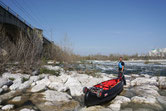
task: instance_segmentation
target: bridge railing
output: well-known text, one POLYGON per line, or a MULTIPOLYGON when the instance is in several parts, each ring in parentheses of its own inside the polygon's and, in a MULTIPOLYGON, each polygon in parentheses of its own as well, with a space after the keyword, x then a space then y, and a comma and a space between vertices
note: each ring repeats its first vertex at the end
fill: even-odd
POLYGON ((34 28, 30 25, 32 24, 30 24, 24 19, 20 16, 18 15, 20 14, 18 14, 14 11, 11 9, 10 8, 10 7, 6 5, 1 1, 0 2, 0 6, 2 7, 14 16, 24 23, 28 26, 33 29, 34 28))

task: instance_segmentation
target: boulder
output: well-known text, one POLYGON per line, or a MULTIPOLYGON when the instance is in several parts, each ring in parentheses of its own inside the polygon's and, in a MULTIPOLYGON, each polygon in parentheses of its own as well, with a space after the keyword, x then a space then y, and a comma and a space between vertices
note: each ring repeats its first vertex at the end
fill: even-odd
POLYGON ((22 79, 16 79, 18 80, 14 80, 14 83, 8 88, 11 90, 16 90, 20 87, 22 83, 22 79))
POLYGON ((158 96, 157 99, 159 102, 161 104, 166 107, 166 96, 158 96))
POLYGON ((166 89, 166 77, 158 77, 158 84, 159 88, 164 89, 166 89))
POLYGON ((61 80, 62 80, 63 83, 66 83, 69 77, 70 76, 65 73, 63 73, 61 72, 60 76, 57 77, 61 80))
POLYGON ((152 85, 157 85, 157 83, 156 79, 147 78, 143 77, 139 77, 131 81, 131 86, 145 85, 147 84, 152 85))
POLYGON ((98 106, 85 107, 79 110, 80 111, 113 111, 111 109, 107 108, 97 105, 98 106))
POLYGON ((137 74, 131 74, 131 78, 138 78, 140 76, 137 74))
POLYGON ((56 91, 48 90, 42 93, 34 93, 31 98, 31 100, 35 106, 36 106, 40 109, 38 110, 45 111, 57 111, 72 110, 77 110, 78 106, 79 108, 79 103, 76 101, 72 100, 72 97, 66 93, 56 91))
POLYGON ((14 98, 11 99, 7 101, 8 104, 12 104, 18 107, 22 106, 23 104, 29 100, 30 94, 24 94, 21 96, 19 95, 14 97, 14 98))
POLYGON ((36 82, 37 86, 39 84, 45 84, 45 86, 49 86, 50 82, 51 83, 49 79, 46 77, 44 79, 37 81, 36 82))
POLYGON ((20 102, 21 100, 21 96, 16 96, 18 97, 15 97, 10 101, 15 102, 20 102))
POLYGON ((36 111, 32 109, 24 108, 24 109, 19 110, 21 111, 36 111))
POLYGON ((68 91, 66 90, 70 89, 63 84, 64 83, 53 82, 49 84, 48 88, 54 90, 62 92, 68 91))
POLYGON ((29 79, 30 75, 18 73, 14 74, 10 73, 5 73, 1 76, 4 78, 17 80, 15 79, 21 79, 26 78, 24 79, 29 79))
POLYGON ((28 80, 30 81, 27 81, 21 84, 18 89, 22 90, 26 89, 30 87, 32 83, 32 81, 28 80))
POLYGON ((39 75, 40 71, 38 70, 36 70, 32 72, 33 77, 34 76, 39 75))
POLYGON ((54 76, 50 76, 47 78, 51 81, 49 82, 54 82, 63 83, 63 80, 61 78, 54 76))
POLYGON ((9 86, 5 85, 2 87, 3 91, 8 91, 8 87, 9 86))
POLYGON ((113 111, 120 111, 121 105, 120 103, 112 103, 114 104, 110 104, 108 107, 113 111))
POLYGON ((112 103, 117 104, 127 104, 132 101, 128 98, 124 96, 117 96, 112 102, 112 103))
POLYGON ((32 86, 31 92, 40 92, 46 90, 46 84, 39 84, 35 85, 33 88, 32 86))
POLYGON ((135 96, 131 98, 131 102, 138 104, 148 104, 156 108, 157 109, 162 110, 163 109, 161 105, 160 105, 155 97, 143 97, 135 96))
POLYGON ((67 102, 71 100, 69 99, 72 99, 72 97, 66 93, 64 93, 56 91, 46 90, 48 91, 46 91, 43 93, 41 94, 45 95, 44 98, 45 96, 45 100, 50 101, 63 101, 67 102))
POLYGON ((14 107, 14 105, 10 104, 4 106, 3 105, 2 110, 8 111, 13 109, 14 107))
POLYGON ((161 95, 158 93, 158 89, 159 90, 156 86, 152 85, 144 85, 140 86, 137 86, 131 89, 132 91, 136 93, 136 95, 145 96, 143 97, 151 96, 156 97, 161 95))
POLYGON ((126 85, 124 85, 124 88, 129 88, 131 84, 131 81, 130 80, 126 80, 126 85))
POLYGON ((41 78, 38 76, 31 76, 29 80, 33 82, 35 82, 39 80, 41 78))
POLYGON ((23 91, 12 91, 5 93, 1 95, 0 96, 0 102, 6 101, 12 99, 12 98, 17 96, 23 93, 21 92, 23 91))
POLYGON ((0 78, 0 88, 4 85, 8 84, 9 80, 6 78, 0 78))
POLYGON ((121 105, 121 104, 125 104, 126 105, 130 102, 132 101, 128 98, 123 96, 117 96, 111 103, 108 107, 112 110, 115 111, 120 111, 121 105))
POLYGON ((46 68, 50 70, 60 71, 64 71, 63 70, 60 66, 58 66, 46 65, 44 65, 44 68, 46 68))
POLYGON ((69 77, 66 83, 65 82, 65 86, 69 88, 70 90, 70 94, 73 96, 81 96, 83 94, 82 90, 83 88, 81 84, 77 79, 73 77, 69 77))

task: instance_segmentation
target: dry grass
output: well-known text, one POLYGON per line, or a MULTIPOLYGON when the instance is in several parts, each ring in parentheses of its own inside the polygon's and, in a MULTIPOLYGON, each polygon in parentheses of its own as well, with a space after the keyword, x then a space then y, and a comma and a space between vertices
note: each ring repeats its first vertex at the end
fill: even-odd
POLYGON ((7 53, 5 56, 1 54, 0 61, 1 62, 0 66, 0 70, 3 72, 4 69, 9 62, 12 63, 19 62, 20 66, 25 70, 30 70, 33 68, 34 68, 38 67, 40 59, 42 48, 42 43, 38 36, 34 33, 30 34, 25 33, 24 31, 16 30, 15 29, 14 33, 9 31, 11 31, 11 30, 5 27, 0 30, 0 48, 6 51, 7 53))

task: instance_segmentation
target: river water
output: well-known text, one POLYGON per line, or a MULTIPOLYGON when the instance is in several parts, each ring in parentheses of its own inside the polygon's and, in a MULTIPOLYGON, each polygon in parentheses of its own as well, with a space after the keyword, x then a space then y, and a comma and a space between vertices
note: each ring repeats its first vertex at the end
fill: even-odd
MULTIPOLYGON (((139 60, 135 61, 124 61, 125 63, 125 74, 145 74, 161 76, 166 76, 166 60, 152 60, 147 62, 147 61, 142 60, 139 60)), ((75 67, 80 70, 86 70, 84 69, 88 70, 86 69, 93 70, 99 70, 97 71, 109 74, 114 74, 118 73, 118 66, 117 68, 118 61, 97 61, 93 60, 95 61, 86 61, 84 64, 80 64, 76 66, 75 67)))

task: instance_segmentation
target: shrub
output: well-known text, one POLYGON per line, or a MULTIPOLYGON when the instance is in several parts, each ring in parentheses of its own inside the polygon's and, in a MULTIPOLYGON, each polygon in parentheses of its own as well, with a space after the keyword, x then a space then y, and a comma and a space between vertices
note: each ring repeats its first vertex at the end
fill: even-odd
POLYGON ((58 70, 59 71, 51 70, 50 70, 46 68, 40 68, 40 74, 50 74, 58 76, 60 75, 60 71, 58 70))

